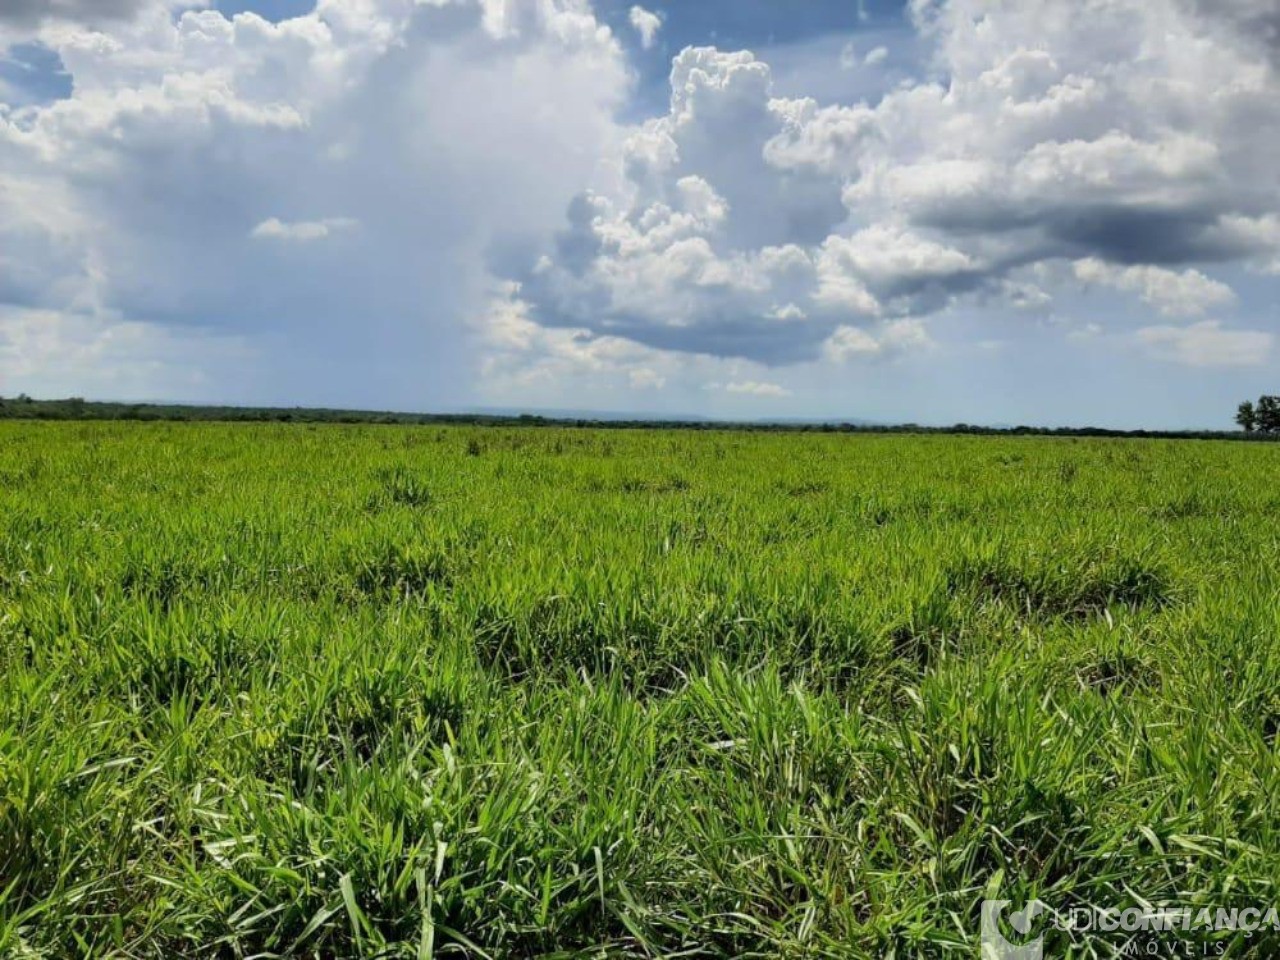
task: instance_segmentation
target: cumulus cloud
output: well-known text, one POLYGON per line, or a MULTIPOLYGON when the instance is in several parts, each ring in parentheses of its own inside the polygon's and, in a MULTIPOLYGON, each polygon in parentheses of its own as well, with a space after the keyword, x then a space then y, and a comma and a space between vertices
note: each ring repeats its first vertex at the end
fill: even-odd
POLYGON ((888 49, 883 46, 878 46, 867 53, 863 61, 864 65, 873 66, 881 64, 887 60, 889 53, 888 49))
POLYGON ((250 13, 230 18, 210 9, 179 11, 159 0, 104 23, 43 20, 36 33, 75 79, 71 96, 44 105, 0 111, 0 304, 69 316, 121 317, 176 332, 205 327, 255 343, 263 359, 252 383, 215 384, 210 394, 254 400, 418 406, 465 402, 473 393, 475 360, 461 324, 487 297, 490 270, 518 257, 557 224, 566 205, 621 137, 614 117, 632 82, 621 46, 581 0, 507 4, 476 0, 421 4, 408 0, 320 1, 311 14, 274 24, 250 13), (306 213, 340 199, 343 218, 311 219, 306 213))
POLYGON ((486 347, 483 374, 496 382, 518 386, 578 379, 584 376, 601 377, 611 383, 625 382, 633 389, 654 389, 665 385, 672 358, 663 352, 620 337, 595 334, 586 329, 546 328, 529 319, 527 302, 519 298, 519 285, 509 284, 495 293, 486 309, 472 319, 473 326, 486 347))
POLYGON ((659 14, 638 5, 630 7, 629 16, 629 22, 640 38, 642 47, 647 50, 653 47, 662 24, 662 18, 659 14))
POLYGON ((1184 327, 1161 325, 1140 328, 1135 335, 1137 342, 1159 359, 1194 367, 1236 367, 1255 366, 1267 363, 1276 337, 1270 332, 1254 330, 1237 330, 1224 328, 1218 320, 1206 320, 1184 327))
POLYGON ((1204 313, 1208 309, 1233 302, 1236 296, 1228 285, 1214 280, 1197 270, 1189 269, 1179 272, 1149 265, 1121 266, 1106 263, 1096 258, 1088 258, 1074 262, 1073 267, 1076 277, 1085 283, 1101 285, 1136 294, 1144 301, 1158 308, 1161 313, 1191 315, 1204 313))
MULTIPOLYGON (((46 103, 0 105, 0 309, 22 312, 28 354, 36 321, 83 332, 132 324, 140 357, 162 342, 167 367, 195 356, 173 346, 213 336, 251 345, 261 359, 243 399, 286 388, 289 400, 414 405, 469 401, 477 372, 510 383, 582 375, 647 392, 685 382, 774 383, 785 364, 868 364, 928 349, 955 307, 1049 313, 1056 299, 1092 285, 1129 295, 1147 352, 1164 357, 1260 355, 1258 332, 1207 321, 1173 328, 1157 317, 1206 315, 1237 303, 1227 279, 1280 270, 1280 81, 1275 6, 1268 0, 1109 0, 1082 11, 1071 0, 913 0, 908 9, 929 68, 872 101, 839 103, 779 94, 768 64, 750 52, 689 47, 672 60, 668 108, 641 123, 622 122, 637 80, 621 45, 585 0, 319 0, 311 13, 278 23, 179 0, 13 0, 0 13, 0 47, 22 36, 45 46, 75 80, 69 96, 46 103)), ((629 16, 642 46, 654 46, 662 17, 639 6, 629 16)), ((854 68, 888 56, 848 46, 841 59, 854 68)))
MULTIPOLYGON (((766 367, 741 361, 648 346, 624 337, 597 333, 585 328, 547 327, 532 321, 518 285, 506 284, 496 291, 487 309, 472 319, 473 328, 486 347, 484 376, 499 395, 515 395, 533 389, 571 401, 581 389, 594 388, 612 400, 626 390, 641 401, 674 387, 676 391, 703 390, 731 396, 753 395, 754 390, 727 390, 727 384, 770 384, 763 377, 766 367)), ((778 396, 766 386, 760 396, 778 396)))
POLYGON ((724 53, 708 48, 689 48, 674 59, 671 112, 636 129, 621 155, 629 187, 618 195, 584 194, 575 201, 554 249, 521 281, 534 319, 547 325, 578 327, 629 338, 655 348, 745 358, 771 363, 814 358, 829 331, 854 311, 870 317, 880 314, 880 305, 856 271, 856 252, 823 251, 820 245, 844 215, 838 182, 805 174, 778 178, 769 160, 770 144, 806 105, 771 100, 769 68, 748 53, 724 53))
MULTIPOLYGON (((567 224, 533 269, 519 276, 533 322, 618 336, 660 349, 778 364, 873 355, 874 325, 933 314, 964 303, 1043 310, 1074 281, 1131 293, 1156 313, 1196 315, 1234 302, 1235 292, 1214 273, 1227 262, 1269 269, 1280 263, 1280 170, 1266 159, 1280 144, 1280 77, 1248 26, 1269 23, 1265 6, 1246 0, 1222 7, 1183 0, 1119 0, 1091 7, 1088 17, 1067 0, 915 0, 910 11, 940 80, 907 83, 872 103, 820 105, 813 100, 776 96, 769 66, 749 53, 691 47, 674 59, 669 112, 635 128, 617 158, 625 178, 612 188, 583 194, 570 206, 567 224)), ((852 66, 857 52, 846 45, 841 62, 852 66)))
POLYGON ((915 351, 933 346, 933 341, 925 327, 919 320, 907 318, 892 321, 885 324, 877 331, 849 325, 840 325, 822 345, 823 357, 841 364, 854 359, 891 356, 897 353, 915 351))
POLYGON ((747 381, 732 381, 723 385, 722 389, 726 392, 734 394, 743 394, 756 397, 773 398, 783 398, 791 395, 791 391, 775 383, 768 382, 745 380, 747 381))
POLYGON ((285 222, 272 216, 256 225, 250 233, 251 238, 259 239, 303 242, 308 242, 326 239, 336 233, 351 229, 359 224, 357 220, 343 217, 308 221, 285 222))
POLYGON ((631 387, 638 390, 651 389, 660 389, 665 386, 666 380, 665 376, 648 367, 637 367, 630 370, 628 374, 628 380, 631 387))

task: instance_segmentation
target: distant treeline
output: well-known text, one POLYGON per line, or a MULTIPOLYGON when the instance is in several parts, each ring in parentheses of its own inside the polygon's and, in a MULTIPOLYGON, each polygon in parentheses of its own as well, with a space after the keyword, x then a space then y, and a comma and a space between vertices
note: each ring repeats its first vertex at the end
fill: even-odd
POLYGON ((889 425, 842 422, 695 421, 691 420, 559 418, 528 414, 516 415, 462 413, 438 414, 315 408, 258 407, 86 401, 82 398, 39 400, 22 395, 15 398, 0 398, 0 419, 243 422, 439 425, 584 427, 616 429, 728 430, 767 432, 803 432, 892 434, 896 433, 1190 439, 1272 440, 1280 438, 1271 432, 1194 430, 1172 431, 1148 430, 1120 430, 1095 427, 993 427, 960 423, 943 427, 924 426, 912 423, 889 425))

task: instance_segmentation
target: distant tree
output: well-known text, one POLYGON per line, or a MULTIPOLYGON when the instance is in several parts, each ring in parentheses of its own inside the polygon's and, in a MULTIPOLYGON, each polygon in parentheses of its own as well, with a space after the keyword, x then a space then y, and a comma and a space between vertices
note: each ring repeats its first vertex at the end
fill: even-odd
POLYGON ((1256 428, 1261 432, 1271 434, 1280 433, 1280 397, 1272 395, 1264 395, 1258 399, 1255 409, 1256 421, 1256 428))
POLYGON ((1252 401, 1245 401, 1239 404, 1236 416, 1234 421, 1247 433, 1253 433, 1257 425, 1257 415, 1252 401))

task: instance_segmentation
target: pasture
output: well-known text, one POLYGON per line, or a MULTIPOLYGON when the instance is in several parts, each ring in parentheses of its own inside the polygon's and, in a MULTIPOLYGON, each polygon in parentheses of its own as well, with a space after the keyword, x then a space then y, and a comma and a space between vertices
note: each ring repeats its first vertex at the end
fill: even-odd
MULTIPOLYGON (((1213 442, 454 427, 0 422, 0 956, 69 957, 975 956, 982 898, 1110 907, 1162 901, 1226 906, 1280 901, 1280 445, 1213 442)), ((1209 956, 1277 952, 1275 933, 1224 933, 1209 956)), ((1106 956, 1113 943, 1053 932, 1051 955, 1106 956)))

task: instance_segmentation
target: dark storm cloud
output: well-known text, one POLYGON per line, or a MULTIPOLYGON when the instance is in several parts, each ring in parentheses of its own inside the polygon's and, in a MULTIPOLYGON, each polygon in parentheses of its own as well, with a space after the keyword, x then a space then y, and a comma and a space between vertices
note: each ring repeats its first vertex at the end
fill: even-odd
POLYGON ((1051 235, 1062 240, 1077 254, 1097 256, 1118 264, 1152 264, 1164 266, 1181 266, 1194 263, 1223 262, 1238 258, 1250 252, 1248 244, 1214 230, 1218 219, 1217 212, 1212 210, 1156 211, 1117 207, 1101 207, 1081 210, 1061 217, 1047 226, 1051 235))
MULTIPOLYGON (((655 325, 646 317, 611 316, 608 323, 592 326, 592 332, 597 335, 619 336, 656 349, 723 357, 737 357, 753 360, 768 366, 775 366, 815 359, 820 353, 821 344, 837 325, 832 323, 815 326, 800 337, 783 325, 750 319, 738 313, 702 316, 696 326, 680 328, 655 325)), ((572 327, 581 327, 581 319, 562 318, 572 327)))
POLYGON ((1275 0, 1191 0, 1190 5, 1200 17, 1209 22, 1223 25, 1234 31, 1236 35, 1248 44, 1267 51, 1275 62, 1280 63, 1280 3, 1275 0))
POLYGON ((1224 209, 1208 204, 1169 209, 1153 209, 1136 205, 1079 203, 1040 209, 1003 205, 994 197, 991 203, 962 208, 933 210, 914 219, 916 225, 951 235, 957 242, 1016 234, 1019 246, 999 261, 1002 268, 1010 268, 1051 258, 1096 256, 1118 264, 1152 264, 1169 267, 1234 261, 1261 252, 1259 245, 1218 228, 1224 209))
POLYGON ((0 22, 24 26, 34 26, 46 20, 67 20, 92 25, 131 16, 144 6, 147 0, 4 0, 0 5, 0 22))

